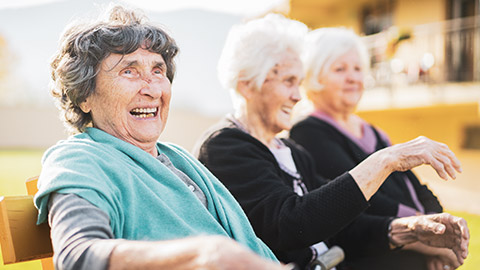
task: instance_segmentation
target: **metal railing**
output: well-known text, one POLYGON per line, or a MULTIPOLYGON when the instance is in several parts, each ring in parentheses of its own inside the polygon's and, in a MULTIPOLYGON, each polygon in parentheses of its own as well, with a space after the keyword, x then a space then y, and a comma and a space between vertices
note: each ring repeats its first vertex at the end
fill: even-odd
POLYGON ((367 86, 374 87, 385 87, 390 88, 398 85, 431 84, 439 84, 453 82, 480 82, 480 16, 474 16, 416 26, 406 31, 393 27, 386 31, 376 34, 363 37, 371 56, 371 76, 367 86))

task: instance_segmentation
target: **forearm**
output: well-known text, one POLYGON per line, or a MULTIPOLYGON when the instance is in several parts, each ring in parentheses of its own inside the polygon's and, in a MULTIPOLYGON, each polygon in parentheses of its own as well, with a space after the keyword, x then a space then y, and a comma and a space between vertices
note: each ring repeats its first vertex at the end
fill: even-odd
POLYGON ((393 172, 390 158, 388 152, 385 150, 381 150, 376 152, 363 161, 355 167, 349 171, 359 187, 366 199, 369 200, 376 192, 382 184, 387 177, 393 172))
POLYGON ((110 256, 109 269, 113 269, 117 270, 124 269, 199 269, 206 269, 207 258, 203 258, 201 253, 202 243, 205 247, 205 242, 198 238, 186 239, 159 242, 139 241, 126 241, 116 246, 110 256))
POLYGON ((151 242, 145 241, 125 241, 114 249, 110 257, 109 269, 115 270, 130 269, 165 269, 180 270, 197 269, 213 269, 217 270, 224 269, 262 269, 285 270, 290 268, 268 260, 264 259, 230 239, 226 237, 218 236, 201 236, 176 240, 151 242))

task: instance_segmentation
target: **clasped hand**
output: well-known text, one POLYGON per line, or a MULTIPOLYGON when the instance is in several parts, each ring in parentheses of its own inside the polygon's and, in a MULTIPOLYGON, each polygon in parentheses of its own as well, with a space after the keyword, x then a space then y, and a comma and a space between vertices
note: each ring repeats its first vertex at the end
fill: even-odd
POLYGON ((392 225, 391 238, 392 242, 398 245, 406 245, 417 241, 421 243, 432 247, 445 248, 451 249, 455 254, 458 262, 461 266, 468 254, 468 247, 470 235, 466 221, 462 218, 453 216, 447 213, 437 214, 416 216, 394 219, 391 224, 392 225))

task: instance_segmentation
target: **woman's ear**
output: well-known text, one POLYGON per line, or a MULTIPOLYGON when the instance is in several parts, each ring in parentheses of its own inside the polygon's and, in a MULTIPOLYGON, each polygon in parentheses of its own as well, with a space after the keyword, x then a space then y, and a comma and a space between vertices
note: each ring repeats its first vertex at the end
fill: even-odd
POLYGON ((89 113, 91 110, 91 108, 89 104, 88 99, 85 100, 79 104, 80 109, 85 113, 89 113))
POLYGON ((256 90, 252 88, 253 82, 251 81, 238 81, 237 86, 237 92, 247 100, 251 98, 252 94, 253 93, 251 92, 256 90))

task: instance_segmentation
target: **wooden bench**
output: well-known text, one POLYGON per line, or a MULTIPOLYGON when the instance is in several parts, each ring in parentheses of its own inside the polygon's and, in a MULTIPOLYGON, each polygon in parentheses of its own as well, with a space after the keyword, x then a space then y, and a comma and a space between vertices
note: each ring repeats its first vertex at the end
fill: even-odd
POLYGON ((36 223, 38 212, 33 203, 33 196, 37 191, 37 183, 38 177, 27 179, 26 183, 28 195, 20 196, 8 196, 0 197, 0 241, 4 265, 39 259, 42 259, 42 270, 54 269, 52 259, 53 251, 51 243, 49 226, 45 223, 37 226, 36 223))

